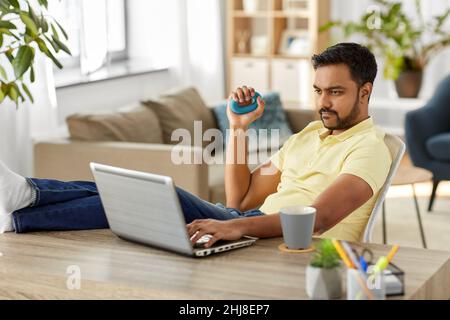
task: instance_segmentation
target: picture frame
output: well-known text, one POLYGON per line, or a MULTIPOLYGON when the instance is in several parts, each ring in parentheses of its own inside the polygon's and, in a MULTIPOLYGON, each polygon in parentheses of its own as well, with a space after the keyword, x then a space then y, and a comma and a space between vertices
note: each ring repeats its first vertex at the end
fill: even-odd
POLYGON ((293 30, 287 29, 282 32, 279 49, 279 53, 285 55, 309 55, 311 51, 311 46, 309 34, 306 30, 293 30))

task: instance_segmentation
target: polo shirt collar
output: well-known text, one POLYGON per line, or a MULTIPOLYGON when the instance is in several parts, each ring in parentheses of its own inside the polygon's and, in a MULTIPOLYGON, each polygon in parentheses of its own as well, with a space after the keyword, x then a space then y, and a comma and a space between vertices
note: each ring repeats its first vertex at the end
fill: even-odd
POLYGON ((374 126, 372 117, 369 117, 369 118, 361 122, 340 134, 338 135, 330 135, 330 130, 324 127, 318 130, 318 132, 319 136, 322 141, 326 138, 328 137, 336 139, 340 141, 344 141, 349 138, 357 134, 372 128, 374 126))

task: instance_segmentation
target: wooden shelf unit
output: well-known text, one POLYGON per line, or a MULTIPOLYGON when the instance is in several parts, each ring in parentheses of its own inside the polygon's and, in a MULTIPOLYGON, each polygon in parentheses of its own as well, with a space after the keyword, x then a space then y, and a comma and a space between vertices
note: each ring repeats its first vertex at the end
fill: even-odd
POLYGON ((327 32, 319 33, 319 27, 329 21, 330 0, 249 0, 258 2, 256 10, 247 10, 246 5, 246 0, 229 0, 227 11, 227 89, 229 93, 238 86, 246 84, 263 93, 271 91, 279 91, 285 107, 311 107, 313 98, 312 81, 313 72, 310 61, 312 55, 325 49, 329 42, 329 36, 327 32), (303 36, 307 37, 309 49, 297 54, 288 54, 280 50, 284 38, 285 30, 293 30, 293 32, 303 32, 303 36), (287 2, 294 2, 298 5, 298 9, 284 9, 287 2), (260 45, 258 50, 257 45, 258 40, 260 45))

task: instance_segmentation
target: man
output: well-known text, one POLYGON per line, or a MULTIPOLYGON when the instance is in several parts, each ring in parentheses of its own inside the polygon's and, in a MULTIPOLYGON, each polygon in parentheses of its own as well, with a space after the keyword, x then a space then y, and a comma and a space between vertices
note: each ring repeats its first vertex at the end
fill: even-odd
MULTIPOLYGON (((177 192, 186 221, 188 231, 194 243, 205 234, 213 235, 206 246, 210 246, 218 240, 234 240, 246 235, 263 238, 282 235, 279 213, 281 207, 293 205, 311 205, 317 209, 315 233, 322 236, 356 241, 360 239, 379 192, 387 176, 391 162, 389 151, 384 143, 384 134, 374 127, 368 112, 368 105, 377 71, 376 59, 368 49, 357 44, 343 43, 329 48, 311 59, 316 72, 314 85, 317 108, 322 120, 311 123, 301 132, 292 136, 269 162, 251 174, 246 163, 237 160, 242 158, 240 152, 247 152, 245 144, 238 143, 250 124, 262 115, 265 101, 258 99, 258 108, 251 113, 243 115, 234 114, 228 105, 227 113, 230 123, 230 138, 227 148, 227 159, 225 173, 226 196, 227 200, 226 207, 209 203, 179 188, 177 192)), ((0 163, 0 232, 15 230, 19 233, 34 230, 63 230, 104 228, 108 226, 95 184, 91 182, 64 182, 20 177, 0 163)), ((243 86, 231 94, 229 99, 247 101, 255 94, 254 89, 243 86)))
MULTIPOLYGON (((373 54, 365 47, 352 43, 343 43, 329 48, 323 53, 313 56, 312 61, 316 72, 314 84, 316 99, 316 105, 322 121, 314 122, 309 125, 301 132, 291 137, 279 152, 272 157, 270 162, 251 175, 246 164, 234 164, 237 151, 238 130, 245 131, 250 123, 257 119, 263 113, 264 103, 260 99, 258 109, 245 116, 237 116, 228 109, 231 131, 230 141, 227 152, 227 160, 232 159, 226 166, 225 175, 227 206, 244 211, 262 205, 259 210, 265 215, 224 221, 206 220, 197 220, 188 225, 188 230, 194 242, 205 234, 213 234, 209 245, 220 239, 232 240, 247 235, 263 238, 282 235, 279 213, 280 208, 292 205, 310 205, 316 208, 317 212, 314 230, 317 235, 356 241, 360 240, 379 192, 388 174, 391 162, 390 154, 384 142, 384 134, 373 126, 372 120, 368 114, 369 101, 377 71, 377 65, 373 54), (261 175, 263 169, 277 172, 272 175, 261 175)), ((247 99, 254 94, 254 89, 244 87, 236 90, 229 98, 242 101, 247 99)))

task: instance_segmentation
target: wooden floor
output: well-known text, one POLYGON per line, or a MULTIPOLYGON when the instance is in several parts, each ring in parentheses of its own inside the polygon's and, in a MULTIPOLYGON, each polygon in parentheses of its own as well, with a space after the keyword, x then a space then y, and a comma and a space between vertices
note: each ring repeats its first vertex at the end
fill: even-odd
MULTIPOLYGON (((422 247, 414 203, 413 200, 411 186, 392 186, 389 191, 386 199, 387 221, 387 233, 388 243, 392 244, 396 243, 405 246, 421 248, 422 247)), ((432 183, 421 183, 416 185, 416 193, 418 196, 420 209, 428 246, 431 249, 450 251, 450 181, 443 181, 439 186, 433 212, 427 212, 428 203, 432 187, 432 183)), ((382 236, 381 219, 378 220, 374 230, 373 241, 377 243, 382 243, 382 236)), ((412 166, 411 162, 408 156, 405 156, 400 166, 412 166)))

